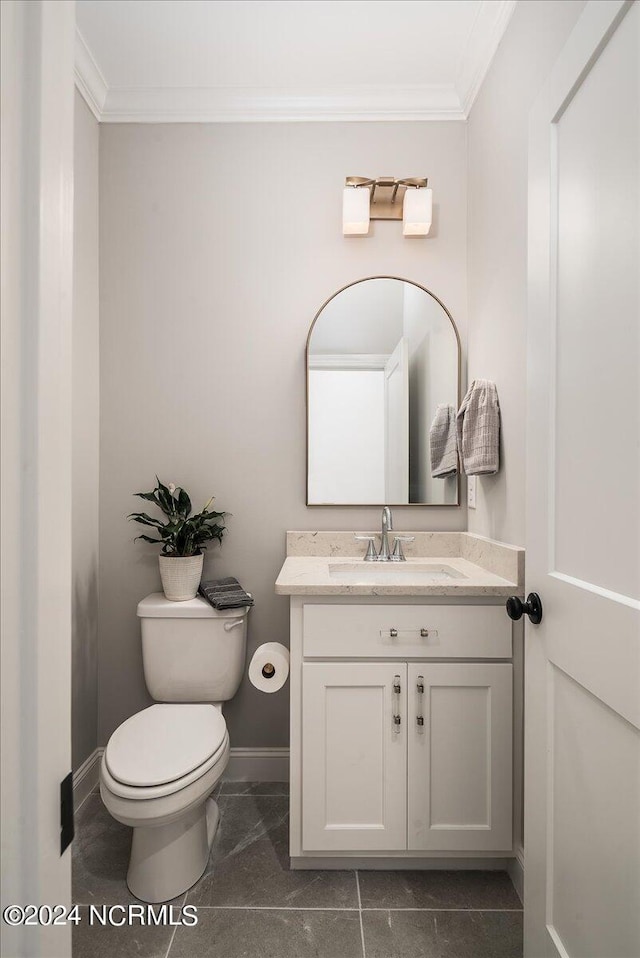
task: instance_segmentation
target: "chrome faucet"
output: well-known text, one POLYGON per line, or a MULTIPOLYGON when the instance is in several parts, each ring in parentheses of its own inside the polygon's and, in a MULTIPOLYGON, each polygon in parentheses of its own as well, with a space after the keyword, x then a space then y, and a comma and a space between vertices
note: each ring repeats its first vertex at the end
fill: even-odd
POLYGON ((375 535, 355 535, 355 539, 368 541, 368 546, 364 561, 391 562, 399 562, 406 561, 403 550, 402 542, 414 541, 415 536, 396 536, 394 540, 393 549, 389 548, 389 532, 393 532, 393 521, 390 506, 384 506, 381 519, 381 541, 379 554, 375 550, 375 535))
POLYGON ((389 561, 391 554, 389 544, 388 533, 393 530, 393 522, 391 510, 389 506, 384 506, 382 511, 381 524, 381 541, 380 550, 378 556, 378 561, 389 561))

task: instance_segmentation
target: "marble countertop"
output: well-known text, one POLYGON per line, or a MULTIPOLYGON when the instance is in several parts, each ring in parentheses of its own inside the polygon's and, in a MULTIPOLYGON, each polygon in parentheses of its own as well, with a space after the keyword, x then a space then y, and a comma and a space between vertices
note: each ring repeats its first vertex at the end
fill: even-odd
POLYGON ((354 545, 353 534, 333 533, 289 532, 287 536, 287 557, 276 581, 275 592, 281 595, 458 596, 505 596, 524 593, 524 550, 465 533, 421 534, 404 563, 365 563, 358 545, 354 545), (428 581, 420 574, 420 566, 449 568, 455 576, 428 581), (374 582, 366 580, 371 574, 381 576, 387 568, 392 578, 400 572, 404 581, 374 582), (340 581, 340 566, 350 567, 346 571, 355 581, 340 581), (412 569, 417 576, 411 580, 412 569))

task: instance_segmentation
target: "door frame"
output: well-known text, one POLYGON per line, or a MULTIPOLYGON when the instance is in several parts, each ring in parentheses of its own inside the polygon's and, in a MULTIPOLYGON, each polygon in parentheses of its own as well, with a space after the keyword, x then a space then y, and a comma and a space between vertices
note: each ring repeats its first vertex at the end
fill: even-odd
POLYGON ((384 438, 385 502, 409 504, 409 351, 407 338, 402 336, 388 358, 384 368, 384 438), (391 444, 391 434, 389 410, 389 384, 391 377, 399 374, 401 378, 401 396, 403 418, 400 426, 401 434, 401 444, 407 453, 400 460, 400 470, 402 474, 400 483, 404 490, 402 498, 396 495, 396 489, 392 489, 393 457, 390 450, 391 444))
MULTIPOLYGON (((60 853, 60 783, 71 769, 71 355, 73 283, 73 156, 75 4, 72 0, 8 0, 2 4, 2 200, 1 251, 2 283, 2 606, 2 810, 3 904, 71 904, 71 852, 60 853)), ((2 922, 2 955, 24 954, 60 958, 71 954, 71 926, 10 928, 2 922)))

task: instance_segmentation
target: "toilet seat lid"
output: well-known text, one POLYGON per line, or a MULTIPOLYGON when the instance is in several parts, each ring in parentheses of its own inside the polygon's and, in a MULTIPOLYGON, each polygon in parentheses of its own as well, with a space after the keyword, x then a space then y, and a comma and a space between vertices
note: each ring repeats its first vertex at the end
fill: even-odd
POLYGON ((226 723, 220 711, 210 704, 155 704, 130 717, 112 734, 105 751, 106 765, 113 778, 126 785, 145 787, 160 785, 182 778, 207 761, 222 746, 226 732, 226 723))

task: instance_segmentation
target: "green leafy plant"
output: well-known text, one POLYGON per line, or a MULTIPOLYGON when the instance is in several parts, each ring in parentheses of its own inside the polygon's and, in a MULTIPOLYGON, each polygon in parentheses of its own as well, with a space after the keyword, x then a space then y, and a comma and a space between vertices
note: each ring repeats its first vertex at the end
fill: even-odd
POLYGON ((143 512, 129 514, 128 519, 149 527, 153 527, 158 538, 143 534, 135 538, 162 545, 161 555, 177 557, 187 557, 199 554, 206 549, 206 543, 214 539, 221 542, 226 528, 222 521, 228 513, 208 510, 215 497, 210 498, 199 514, 191 515, 192 506, 190 498, 184 489, 177 487, 172 483, 164 485, 156 475, 157 485, 151 492, 135 493, 137 497, 154 503, 166 517, 166 520, 156 519, 143 512))

